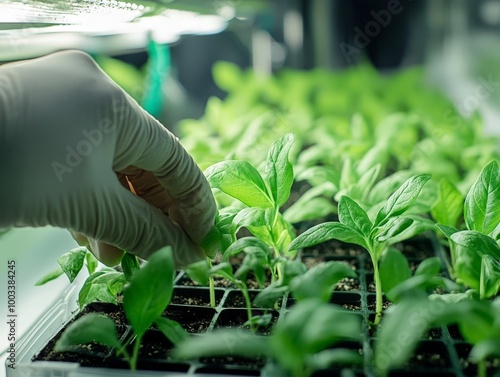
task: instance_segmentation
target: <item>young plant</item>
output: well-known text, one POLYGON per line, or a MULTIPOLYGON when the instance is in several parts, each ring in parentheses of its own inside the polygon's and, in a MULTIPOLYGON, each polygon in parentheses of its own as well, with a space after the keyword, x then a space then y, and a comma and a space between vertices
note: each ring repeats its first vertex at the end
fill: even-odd
POLYGON ((404 214, 410 209, 417 199, 425 183, 430 179, 430 175, 423 174, 412 177, 402 184, 387 200, 377 213, 372 222, 366 211, 361 208, 355 201, 346 196, 341 197, 338 208, 339 212, 339 222, 326 222, 315 226, 307 230, 296 238, 289 246, 290 250, 297 250, 301 248, 309 247, 333 239, 337 239, 344 242, 357 244, 367 250, 371 258, 374 270, 374 279, 376 290, 376 313, 374 322, 375 326, 380 322, 382 315, 382 289, 379 268, 379 261, 390 245, 409 238, 429 228, 429 225, 423 218, 404 214))
MULTIPOLYGON (((345 340, 361 341, 361 322, 359 316, 348 312, 334 305, 324 303, 316 299, 309 299, 301 302, 294 306, 276 326, 270 336, 264 337, 247 332, 232 330, 220 330, 197 337, 191 337, 178 344, 173 354, 180 359, 192 359, 206 356, 227 355, 239 355, 249 357, 265 356, 274 359, 282 369, 294 377, 309 377, 315 370, 324 369, 332 365, 352 365, 361 364, 362 360, 357 351, 341 348, 333 348, 335 344, 345 340)), ((272 375, 281 375, 275 371, 272 375)))
POLYGON ((115 348, 118 354, 122 355, 127 359, 132 370, 136 369, 142 337, 154 322, 164 335, 175 344, 187 337, 187 333, 178 322, 161 316, 170 302, 173 293, 174 263, 171 248, 167 247, 159 250, 152 255, 144 267, 136 271, 130 283, 125 288, 123 294, 123 306, 126 317, 130 323, 135 337, 133 349, 131 354, 126 350, 133 336, 123 343, 118 339, 115 324, 111 318, 95 313, 85 315, 74 322, 66 329, 56 344, 55 351, 70 351, 75 346, 94 342, 115 348))
MULTIPOLYGON (((243 160, 229 160, 218 163, 206 169, 205 174, 212 187, 218 189, 247 206, 237 212, 232 219, 232 225, 231 232, 236 240, 235 234, 241 227, 245 227, 256 237, 272 248, 275 258, 280 259, 281 257, 292 258, 296 255, 287 248, 294 236, 293 228, 283 217, 279 209, 288 200, 294 177, 293 169, 288 157, 294 138, 293 134, 288 133, 272 145, 267 155, 264 176, 248 162, 243 160)), ((277 262, 274 273, 279 274, 279 264, 277 262)))
POLYGON ((252 302, 248 290, 247 281, 248 273, 252 272, 261 288, 265 282, 265 265, 269 266, 271 262, 271 252, 266 244, 259 240, 253 237, 247 237, 238 240, 228 248, 223 256, 223 261, 213 267, 210 262, 203 261, 190 265, 186 271, 192 279, 202 285, 206 285, 213 276, 220 276, 226 279, 239 289, 244 298, 248 320, 244 325, 249 325, 252 331, 256 331, 259 326, 264 326, 268 325, 271 319, 271 315, 259 316, 253 316, 252 309, 252 302), (233 273, 233 267, 227 260, 231 256, 241 252, 243 250, 246 254, 240 267, 233 273))
POLYGON ((500 356, 500 300, 491 301, 475 300, 470 297, 456 301, 441 297, 437 299, 431 299, 422 294, 405 298, 400 302, 388 309, 387 313, 382 322, 381 327, 375 342, 374 363, 379 376, 386 376, 390 369, 404 365, 409 359, 423 335, 429 328, 457 323, 465 340, 474 345, 470 354, 470 359, 478 364, 478 377, 486 377, 486 358, 494 356, 500 356))
POLYGON ((140 267, 139 261, 136 256, 129 253, 125 253, 121 261, 122 273, 116 269, 107 267, 97 270, 98 262, 92 253, 85 247, 78 247, 56 259, 60 267, 41 278, 35 285, 42 285, 60 276, 65 273, 71 284, 85 265, 89 274, 79 293, 78 302, 80 309, 93 302, 104 302, 118 304, 118 297, 122 292, 124 284, 132 279, 133 275, 140 267))
POLYGON ((288 261, 283 266, 283 271, 282 278, 267 287, 258 294, 254 301, 257 306, 270 307, 274 306, 276 302, 285 292, 289 292, 297 302, 314 298, 326 303, 330 302, 336 284, 342 279, 348 277, 355 278, 357 275, 349 266, 344 263, 333 261, 322 263, 314 266, 308 270, 303 262, 293 261, 288 261))
POLYGON ((441 276, 442 266, 441 260, 437 257, 433 257, 427 258, 420 263, 413 275, 406 257, 401 251, 391 247, 382 255, 379 265, 379 269, 381 285, 387 299, 394 303, 401 301, 405 297, 415 296, 419 295, 424 296, 431 294, 438 287, 447 291, 461 291, 461 287, 448 278, 441 276))
POLYGON ((457 281, 479 292, 480 298, 487 298, 495 296, 500 291, 500 248, 499 244, 500 236, 500 170, 496 161, 492 161, 484 167, 467 194, 463 208, 464 219, 467 230, 460 230, 454 227, 443 224, 436 224, 448 239, 452 242, 451 257, 452 270, 457 281))
MULTIPOLYGON (((446 178, 442 178, 439 184, 438 193, 438 197, 435 203, 433 204, 430 212, 433 218, 439 225, 449 227, 452 229, 457 229, 459 220, 462 216, 464 200, 463 196, 454 184, 446 178)), ((450 253, 450 260, 446 260, 448 271, 451 277, 455 278, 454 266, 456 265, 455 246, 453 242, 448 237, 448 246, 450 253)))

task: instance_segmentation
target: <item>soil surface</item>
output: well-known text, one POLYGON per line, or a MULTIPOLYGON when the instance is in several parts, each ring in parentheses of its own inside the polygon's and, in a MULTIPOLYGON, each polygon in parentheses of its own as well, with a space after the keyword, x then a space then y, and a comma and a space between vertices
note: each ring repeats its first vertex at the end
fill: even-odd
POLYGON ((253 358, 231 355, 226 356, 206 357, 200 359, 200 362, 210 365, 225 366, 225 365, 238 366, 247 368, 252 369, 260 369, 264 367, 266 360, 264 356, 257 357, 253 358))
MULTIPOLYGON (((210 308, 194 307, 175 307, 174 305, 170 305, 162 316, 180 323, 183 328, 189 333, 203 333, 208 329, 215 314, 215 310, 210 308)), ((152 329, 156 329, 156 325, 153 325, 152 329)))
POLYGON ((67 327, 86 314, 93 313, 99 313, 114 320, 117 327, 117 333, 120 338, 126 333, 126 322, 124 314, 120 307, 112 304, 102 303, 89 304, 86 308, 85 308, 64 326, 33 359, 35 361, 55 361, 78 362, 83 366, 90 366, 105 365, 104 358, 111 352, 110 348, 94 342, 88 344, 76 346, 71 352, 54 352, 55 345, 67 327))

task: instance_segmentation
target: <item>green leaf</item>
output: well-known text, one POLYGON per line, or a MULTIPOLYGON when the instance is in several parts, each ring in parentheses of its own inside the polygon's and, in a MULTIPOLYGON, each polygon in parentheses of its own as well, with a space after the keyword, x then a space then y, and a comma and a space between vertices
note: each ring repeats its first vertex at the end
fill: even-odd
POLYGON ((234 276, 232 266, 227 262, 222 262, 212 267, 209 271, 210 275, 217 275, 222 277, 234 283, 236 280, 234 276))
POLYGON ((131 281, 135 273, 140 269, 140 265, 138 260, 136 256, 127 252, 123 256, 121 260, 121 264, 123 271, 124 274, 127 281, 131 281))
POLYGON ((385 224, 382 228, 382 232, 375 237, 378 242, 385 242, 392 238, 397 236, 403 232, 407 229, 413 224, 413 219, 406 217, 396 217, 398 218, 393 218, 389 220, 389 222, 385 224))
POLYGON ((60 256, 57 260, 58 263, 61 267, 64 272, 68 277, 71 284, 83 267, 84 263, 85 257, 88 251, 86 247, 79 247, 72 250, 60 256))
POLYGON ((310 220, 323 217, 336 211, 336 207, 332 204, 331 199, 335 192, 335 186, 328 182, 326 182, 310 189, 300 196, 283 214, 285 220, 291 223, 297 223, 303 221, 310 220), (324 194, 327 198, 323 197, 324 194))
POLYGON ((180 324, 176 321, 163 317, 158 317, 155 322, 161 332, 174 344, 178 344, 187 339, 189 335, 180 324))
POLYGON ((436 222, 449 226, 456 226, 458 220, 462 213, 463 209, 464 198, 460 192, 455 186, 455 185, 446 178, 442 178, 439 185, 438 200, 432 205, 431 212, 432 216, 436 222))
POLYGON ((258 293, 253 302, 256 307, 269 308, 273 308, 276 303, 288 290, 288 286, 279 286, 271 284, 267 287, 258 293))
POLYGON ((455 289, 459 289, 459 286, 444 277, 436 276, 416 275, 403 281, 385 294, 393 302, 398 302, 405 297, 412 297, 426 295, 429 290, 439 287, 446 288, 450 287, 455 289))
POLYGON ((58 352, 69 351, 76 346, 86 344, 93 342, 116 348, 120 348, 121 346, 116 333, 116 327, 114 322, 111 318, 95 313, 90 313, 78 319, 68 326, 55 345, 55 351, 58 352))
POLYGON ((265 327, 270 325, 272 320, 272 314, 268 313, 265 314, 253 316, 244 323, 243 326, 248 326, 252 328, 265 327))
POLYGON ((164 247, 150 256, 146 265, 136 272, 131 283, 124 291, 123 300, 123 304, 126 315, 130 322, 135 333, 139 336, 143 335, 151 325, 163 312, 171 300, 173 288, 174 268, 174 262, 171 247, 164 247))
POLYGON ((200 284, 200 285, 205 286, 208 284, 209 276, 209 265, 205 259, 201 261, 197 262, 188 265, 185 271, 190 278, 194 281, 200 284))
POLYGON ((302 355, 313 354, 333 345, 338 342, 344 340, 359 340, 361 336, 361 319, 358 315, 343 310, 338 306, 322 302, 312 298, 300 302, 293 306, 284 319, 280 322, 276 326, 272 342, 273 349, 277 351, 276 357, 280 358, 280 352, 285 352, 285 348, 290 348, 290 345, 300 345, 300 347, 295 346, 302 355))
POLYGON ((260 227, 266 225, 265 216, 265 208, 251 207, 253 208, 244 208, 237 213, 233 220, 234 227, 237 228, 233 231, 237 231, 241 227, 260 227))
POLYGON ((211 166, 205 170, 205 175, 211 186, 220 190, 245 204, 250 207, 258 207, 267 208, 273 206, 273 200, 269 197, 265 183, 258 171, 246 161, 238 160, 230 160, 221 162, 211 166))
POLYGON ((468 231, 462 231, 455 233, 451 236, 452 241, 459 245, 460 245, 478 254, 482 257, 486 255, 490 256, 497 260, 500 260, 500 247, 495 240, 488 236, 484 234, 473 230, 468 231))
POLYGON ((479 176, 470 189, 465 199, 464 216, 466 224, 469 230, 475 230, 486 235, 491 235, 496 238, 499 230, 500 218, 500 173, 498 165, 495 160, 484 167, 479 176))
POLYGON ((382 320, 380 330, 378 336, 375 341, 375 352, 374 359, 377 370, 383 375, 390 369, 396 367, 404 365, 411 356, 423 334, 431 325, 434 320, 441 316, 445 316, 447 311, 456 312, 453 306, 438 302, 430 301, 426 299, 408 299, 392 306, 387 312, 382 320))
POLYGON ((460 331, 465 340, 473 344, 477 344, 488 339, 497 339, 500 335, 499 329, 494 327, 495 320, 498 315, 491 303, 491 301, 481 300, 482 301, 477 300, 462 303, 467 305, 466 308, 467 309, 466 316, 458 318, 460 331))
POLYGON ((295 260, 285 260, 281 265, 281 277, 279 281, 280 285, 288 285, 294 277, 303 275, 307 270, 307 266, 303 262, 295 260))
POLYGON ((376 217, 375 223, 376 227, 388 221, 389 218, 401 215, 409 209, 416 200, 425 183, 430 179, 430 174, 421 174, 412 177, 403 183, 389 198, 383 207, 379 211, 376 217))
POLYGON ((216 330, 212 332, 195 337, 189 337, 177 345, 173 352, 173 356, 177 359, 195 359, 201 357, 212 356, 240 355, 248 357, 263 355, 270 355, 271 352, 267 338, 255 335, 253 333, 240 330, 230 329, 216 330))
MULTIPOLYGON (((396 229, 399 231, 388 239, 385 241, 389 245, 393 245, 399 242, 409 239, 426 231, 431 230, 435 230, 435 224, 431 220, 418 216, 406 215, 403 217, 414 221, 406 228, 403 231, 399 232, 400 229, 396 229)), ((404 228, 404 222, 402 225, 404 228)))
POLYGON ((361 194, 359 199, 365 199, 375 183, 379 175, 381 170, 381 164, 377 164, 372 167, 367 171, 361 175, 359 181, 355 184, 359 189, 361 194))
POLYGON ((416 277, 417 276, 421 275, 430 277, 438 275, 440 273, 442 269, 442 265, 441 260, 437 257, 429 257, 431 258, 427 258, 420 263, 417 268, 415 272, 416 277))
POLYGON ((463 301, 468 301, 473 300, 477 292, 471 289, 472 290, 468 290, 465 292, 456 293, 438 294, 432 294, 427 297, 432 300, 437 301, 441 301, 448 304, 456 304, 463 301))
POLYGON ((266 178, 270 188, 275 206, 277 208, 283 205, 288 199, 294 176, 292 164, 288 161, 288 155, 294 140, 294 135, 291 133, 287 133, 282 138, 275 142, 274 142, 269 151, 266 162, 266 178))
POLYGON ((477 363, 480 361, 485 360, 490 357, 500 357, 500 339, 489 339, 491 340, 486 340, 479 343, 473 347, 470 353, 470 358, 473 362, 477 363))
POLYGON ((46 284, 46 283, 55 279, 62 275, 65 272, 59 267, 56 269, 48 273, 39 279, 35 284, 35 286, 40 286, 46 284))
POLYGON ((326 223, 319 224, 307 230, 292 241, 289 246, 289 250, 296 250, 316 245, 329 240, 334 239, 349 243, 353 243, 361 246, 367 248, 366 243, 362 235, 348 226, 337 222, 324 222, 326 223))
POLYGON ((403 182, 411 177, 411 172, 403 170, 401 170, 389 176, 376 183, 368 195, 368 202, 372 204, 376 204, 386 200, 388 193, 394 192, 397 188, 403 184, 403 182))
POLYGON ((356 274, 349 266, 344 263, 332 261, 317 265, 308 270, 304 275, 297 276, 290 281, 290 289, 295 299, 298 301, 314 297, 324 302, 329 302, 333 293, 334 287, 340 280, 346 277, 356 278, 356 274))
POLYGON ((436 224, 436 225, 443 234, 449 239, 450 239, 453 234, 460 231, 459 230, 459 229, 441 224, 436 224))
POLYGON ((117 304, 117 294, 121 292, 126 280, 123 274, 111 269, 107 270, 103 269, 94 273, 87 278, 79 293, 78 301, 80 308, 81 308, 93 302, 104 302, 117 304))
POLYGON ((260 253, 262 256, 265 262, 268 262, 272 253, 268 245, 256 237, 244 237, 235 241, 231 246, 227 248, 223 256, 225 261, 231 256, 236 255, 243 251, 248 254, 255 253, 260 253))
POLYGON ((368 217, 367 213, 353 200, 346 196, 342 196, 339 203, 338 210, 339 219, 340 223, 345 225, 356 231, 365 237, 369 237, 372 228, 372 224, 368 217))
POLYGON ((408 279, 412 276, 411 273, 407 258, 398 250, 394 248, 388 248, 385 253, 382 254, 379 264, 380 277, 383 291, 388 293, 393 288, 402 282, 408 279))
POLYGON ((349 349, 343 348, 336 348, 334 349, 329 349, 321 351, 312 355, 308 358, 307 363, 313 370, 325 369, 333 365, 343 365, 347 366, 360 365, 363 363, 363 358, 357 351, 349 349))
POLYGON ((208 233, 202 241, 201 246, 206 254, 210 259, 214 258, 218 250, 220 250, 223 242, 222 239, 223 236, 218 226, 216 225, 211 228, 208 233))
POLYGON ((230 92, 238 87, 243 81, 243 74, 240 69, 236 64, 226 61, 217 61, 213 66, 212 71, 213 77, 215 82, 219 87, 227 92, 230 92))
POLYGON ((89 273, 89 275, 93 274, 96 270, 98 266, 98 261, 95 257, 92 252, 87 252, 86 257, 86 261, 87 269, 89 273))

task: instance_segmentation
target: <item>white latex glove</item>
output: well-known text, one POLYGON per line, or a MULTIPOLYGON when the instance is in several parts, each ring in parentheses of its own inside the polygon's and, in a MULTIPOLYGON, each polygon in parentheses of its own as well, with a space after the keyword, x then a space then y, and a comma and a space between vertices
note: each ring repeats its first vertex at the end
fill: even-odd
POLYGON ((24 62, 0 66, 0 227, 50 225, 69 229, 79 242, 88 237, 93 253, 106 265, 118 264, 123 249, 145 259, 154 251, 166 245, 172 245, 177 265, 184 266, 204 257, 203 250, 198 246, 214 223, 216 207, 209 185, 199 168, 179 143, 177 138, 146 112, 105 74, 87 54, 76 51, 67 51, 24 62), (129 191, 131 185, 137 195, 129 191))

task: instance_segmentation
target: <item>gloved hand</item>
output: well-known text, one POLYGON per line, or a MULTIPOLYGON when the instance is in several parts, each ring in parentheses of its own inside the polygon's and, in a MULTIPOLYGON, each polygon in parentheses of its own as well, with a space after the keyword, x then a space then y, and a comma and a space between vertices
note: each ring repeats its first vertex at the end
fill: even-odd
POLYGON ((7 64, 0 67, 0 228, 12 226, 41 226, 50 225, 69 229, 78 241, 85 242, 88 236, 94 254, 106 265, 118 264, 123 249, 145 259, 154 251, 166 245, 172 246, 176 263, 180 267, 203 258, 204 254, 199 245, 214 223, 216 206, 208 183, 195 163, 179 143, 177 138, 146 112, 105 74, 86 53, 69 50, 26 62, 7 64))

